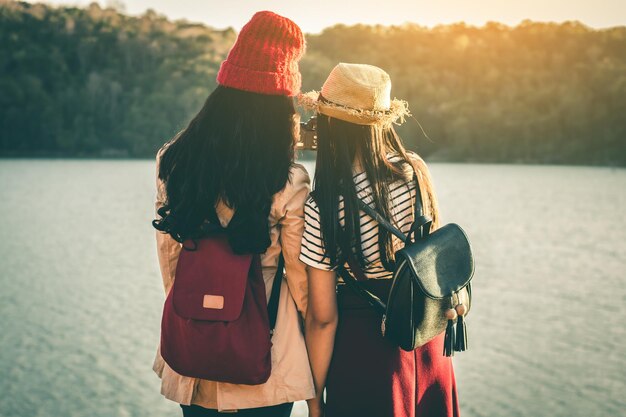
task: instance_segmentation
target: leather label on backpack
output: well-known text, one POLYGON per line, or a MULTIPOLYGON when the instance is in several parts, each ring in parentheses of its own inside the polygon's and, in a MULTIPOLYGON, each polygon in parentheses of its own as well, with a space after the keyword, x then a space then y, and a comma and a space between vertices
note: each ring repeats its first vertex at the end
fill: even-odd
POLYGON ((209 309, 223 309, 224 307, 224 296, 205 294, 203 300, 203 307, 209 309))

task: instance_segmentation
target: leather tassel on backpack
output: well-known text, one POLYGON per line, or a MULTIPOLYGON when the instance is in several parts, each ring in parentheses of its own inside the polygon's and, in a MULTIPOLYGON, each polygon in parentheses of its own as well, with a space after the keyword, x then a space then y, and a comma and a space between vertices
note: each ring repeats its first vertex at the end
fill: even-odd
POLYGON ((459 315, 457 321, 456 332, 455 351, 460 352, 467 350, 468 346, 467 345, 467 333, 466 324, 464 320, 463 315, 459 315))
POLYGON ((454 355, 455 333, 454 323, 453 320, 448 320, 448 323, 446 329, 444 340, 444 356, 449 357, 454 355))
POLYGON ((444 356, 449 357, 454 355, 455 347, 455 332, 454 321, 457 317, 457 313, 455 309, 451 308, 445 312, 445 316, 448 320, 444 338, 444 350, 443 352, 444 356))
POLYGON ((464 351, 468 349, 467 340, 467 331, 465 322, 464 317, 467 312, 467 307, 463 304, 459 304, 454 308, 458 316, 457 322, 456 333, 455 349, 458 353, 464 351))

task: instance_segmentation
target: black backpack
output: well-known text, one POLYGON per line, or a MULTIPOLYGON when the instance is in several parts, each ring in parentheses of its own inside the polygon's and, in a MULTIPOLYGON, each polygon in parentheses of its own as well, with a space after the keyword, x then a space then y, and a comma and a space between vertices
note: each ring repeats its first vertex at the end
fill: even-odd
POLYGON ((413 350, 427 343, 445 330, 444 356, 452 356, 455 351, 463 351, 468 348, 465 318, 471 306, 471 281, 474 271, 474 264, 470 243, 464 231, 456 224, 450 223, 430 233, 432 220, 424 215, 416 167, 414 165, 414 179, 416 183, 415 219, 407 236, 362 200, 358 202, 360 209, 376 220, 378 224, 402 240, 406 246, 396 252, 392 286, 386 304, 358 283, 366 279, 365 275, 354 257, 349 255, 347 261, 356 279, 342 265, 337 269, 345 283, 365 299, 382 314, 381 330, 384 337, 389 339, 406 351, 413 350))

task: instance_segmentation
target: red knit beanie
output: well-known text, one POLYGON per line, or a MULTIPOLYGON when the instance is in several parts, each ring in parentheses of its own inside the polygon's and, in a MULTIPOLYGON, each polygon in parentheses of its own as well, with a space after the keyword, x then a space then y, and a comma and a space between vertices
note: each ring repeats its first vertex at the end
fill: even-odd
POLYGON ((298 62, 304 53, 305 47, 304 37, 299 27, 291 20, 269 11, 262 11, 256 13, 252 18, 242 29, 226 60, 222 62, 220 69, 217 75, 217 82, 221 85, 247 91, 272 95, 286 95, 293 96, 299 93, 301 85, 301 76, 299 71, 298 62))

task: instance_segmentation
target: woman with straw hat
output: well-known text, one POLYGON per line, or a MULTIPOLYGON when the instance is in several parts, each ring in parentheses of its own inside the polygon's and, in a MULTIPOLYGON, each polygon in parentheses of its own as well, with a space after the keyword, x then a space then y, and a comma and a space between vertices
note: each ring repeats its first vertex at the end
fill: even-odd
POLYGON ((318 148, 314 190, 305 206, 305 225, 300 258, 307 266, 309 281, 309 306, 306 322, 306 338, 317 394, 309 403, 310 415, 332 417, 371 416, 379 417, 458 416, 459 412, 455 380, 451 360, 443 355, 443 334, 414 351, 406 352, 381 336, 379 315, 364 300, 336 280, 336 268, 342 266, 349 270, 347 259, 359 264, 366 279, 360 283, 383 300, 389 292, 395 251, 402 243, 358 208, 358 198, 375 208, 406 234, 413 222, 416 187, 420 188, 426 213, 433 219, 433 229, 439 225, 438 208, 429 172, 423 160, 413 153, 407 152, 393 127, 410 115, 406 102, 390 98, 391 82, 387 72, 374 66, 341 63, 332 70, 319 93, 313 92, 298 97, 303 106, 316 112, 318 148), (321 399, 326 388, 326 403, 321 399))
MULTIPOLYGON (((281 278, 275 326, 271 342, 271 374, 265 383, 248 385, 203 379, 179 374, 163 358, 159 350, 153 369, 162 379, 161 392, 165 397, 180 404, 185 416, 217 416, 224 412, 236 412, 242 416, 288 417, 294 402, 314 397, 314 387, 300 323, 307 306, 307 278, 304 264, 298 259, 304 224, 303 207, 310 190, 309 176, 303 166, 293 162, 298 119, 292 97, 300 92, 301 78, 298 63, 304 52, 304 37, 299 27, 287 18, 268 11, 256 13, 243 28, 217 75, 218 87, 210 94, 203 107, 186 128, 160 150, 157 157, 157 219, 153 223, 157 230, 158 257, 166 293, 173 288, 182 242, 197 235, 207 222, 224 229, 233 252, 237 254, 258 254, 268 300, 275 276, 281 278), (281 251, 287 276, 277 273, 281 251)), ((203 305, 204 308, 223 308, 216 305, 203 305)))

